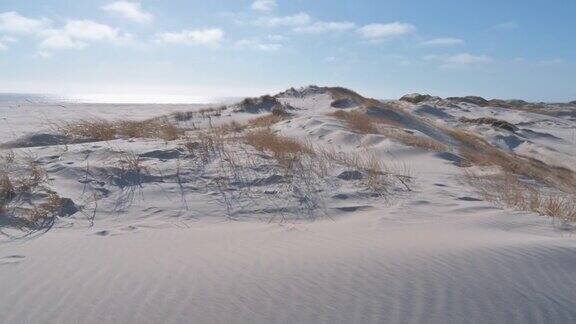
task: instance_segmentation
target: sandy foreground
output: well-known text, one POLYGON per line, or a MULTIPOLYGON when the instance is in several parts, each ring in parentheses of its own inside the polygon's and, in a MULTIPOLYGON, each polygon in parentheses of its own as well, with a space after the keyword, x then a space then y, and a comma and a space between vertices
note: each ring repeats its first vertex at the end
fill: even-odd
MULTIPOLYGON (((96 217, 92 226, 83 214, 62 219, 46 234, 22 239, 4 240, 0 245, 0 323, 568 323, 576 321, 576 242, 571 231, 557 229, 550 218, 497 207, 479 198, 474 189, 461 184, 459 166, 435 153, 409 148, 378 137, 352 135, 325 114, 330 104, 325 94, 316 94, 291 100, 290 104, 300 109, 292 121, 274 126, 281 134, 297 137, 308 136, 321 144, 337 144, 343 150, 356 150, 360 142, 380 150, 392 161, 407 166, 416 180, 412 192, 399 192, 386 199, 361 197, 351 186, 325 190, 334 193, 324 208, 329 217, 270 222, 273 212, 236 218, 216 217, 222 211, 214 195, 184 187, 185 194, 171 194, 180 191, 175 184, 144 185, 131 206, 119 211, 104 211, 113 201, 101 201, 102 214, 96 217)), ((59 106, 34 104, 2 105, 1 112, 0 142, 14 141, 20 136, 45 129, 44 116, 51 120, 72 120, 89 116, 104 118, 141 119, 179 111, 203 108, 198 106, 146 105, 80 105, 59 106)), ((152 140, 116 140, 106 144, 87 143, 71 145, 65 152, 58 146, 15 149, 35 152, 65 196, 79 202, 82 188, 71 165, 83 165, 80 152, 92 151, 96 164, 110 158, 107 152, 129 146, 139 153, 173 149, 172 145, 152 140)), ((534 114, 495 110, 503 118, 515 123, 530 122, 532 132, 551 134, 558 140, 532 134, 531 141, 512 147, 568 164, 576 157, 572 136, 574 121, 549 117, 543 122, 534 114)), ((462 111, 454 108, 443 112, 455 116, 462 111)), ((150 159, 160 167, 168 162, 150 159)), ((503 138, 503 146, 515 141, 503 138)), ((437 112, 427 109, 421 115, 437 112)))

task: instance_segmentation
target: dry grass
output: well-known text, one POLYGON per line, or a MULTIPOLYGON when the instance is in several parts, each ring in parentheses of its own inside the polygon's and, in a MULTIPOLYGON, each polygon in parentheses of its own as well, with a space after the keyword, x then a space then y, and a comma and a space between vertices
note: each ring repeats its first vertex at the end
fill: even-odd
POLYGON ((207 118, 220 116, 227 108, 226 106, 221 106, 220 107, 208 108, 204 108, 199 110, 191 111, 174 112, 172 115, 177 122, 183 122, 198 118, 204 119, 207 118))
MULTIPOLYGON (((384 162, 369 151, 345 154, 316 147, 311 143, 275 134, 269 127, 254 128, 246 126, 249 130, 241 134, 235 132, 223 131, 219 126, 191 133, 183 143, 189 153, 185 160, 199 173, 213 173, 205 185, 208 190, 218 193, 221 205, 226 208, 226 216, 233 218, 251 209, 258 215, 259 208, 276 210, 271 221, 276 217, 284 220, 287 213, 295 213, 296 217, 315 217, 314 214, 325 212, 324 205, 332 192, 326 189, 341 185, 341 180, 336 177, 344 170, 359 170, 363 176, 359 183, 364 192, 370 195, 377 194, 381 197, 390 194, 395 183, 401 182, 409 184, 411 178, 390 172, 384 162)), ((178 175, 179 179, 187 176, 178 175)))
POLYGON ((354 111, 348 111, 338 110, 330 115, 346 122, 348 128, 352 131, 361 134, 377 134, 378 130, 375 124, 375 119, 367 116, 362 113, 354 111))
POLYGON ((48 219, 55 217, 58 213, 61 208, 62 204, 62 199, 55 193, 50 193, 47 198, 45 202, 37 206, 33 206, 28 212, 28 220, 33 223, 37 223, 40 221, 48 219))
POLYGON ((16 189, 14 184, 12 180, 8 174, 3 171, 0 175, 0 216, 6 213, 6 209, 7 209, 11 200, 15 197, 16 193, 16 189))
POLYGON ((283 115, 269 114, 262 116, 251 120, 247 122, 247 126, 253 128, 268 128, 282 121, 287 119, 287 117, 283 115))
POLYGON ((13 157, 12 163, 0 162, 0 218, 4 218, 3 225, 17 227, 21 229, 38 229, 51 225, 61 206, 61 199, 47 187, 48 179, 47 173, 29 157, 21 158, 13 157), (40 197, 44 196, 47 197, 43 203, 38 204, 30 199, 35 196, 40 197))
POLYGON ((464 177, 464 182, 476 188, 484 199, 498 205, 524 211, 532 212, 544 216, 548 216, 563 223, 571 223, 576 222, 576 196, 564 193, 554 189, 535 185, 519 179, 517 175, 505 172, 489 175, 480 175, 466 170, 464 177))
POLYGON ((89 139, 99 141, 106 141, 121 138, 155 138, 170 141, 178 139, 185 132, 174 124, 163 118, 158 118, 141 121, 109 121, 97 119, 88 119, 75 122, 69 122, 57 126, 57 131, 62 134, 74 138, 89 139))
POLYGON ((402 170, 391 167, 382 161, 379 157, 369 150, 364 150, 352 153, 347 153, 339 151, 333 148, 326 149, 316 148, 316 154, 322 158, 335 164, 345 166, 351 169, 360 171, 366 175, 365 182, 366 186, 378 193, 388 193, 390 188, 394 183, 398 183, 408 191, 412 191, 413 178, 405 165, 402 170))
POLYGON ((225 133, 220 130, 216 129, 208 129, 210 130, 201 131, 197 132, 194 137, 189 137, 184 141, 184 146, 188 151, 191 157, 199 159, 204 165, 208 163, 213 155, 219 150, 223 150, 224 144, 224 137, 225 133))
POLYGON ((513 174, 535 180, 550 186, 572 194, 576 193, 576 174, 571 170, 564 168, 550 165, 534 159, 521 157, 505 151, 491 145, 477 135, 458 129, 452 129, 444 128, 445 132, 463 144, 461 151, 461 155, 467 160, 465 166, 473 165, 486 166, 498 166, 506 173, 513 174))
POLYGON ((246 125, 244 125, 236 121, 230 121, 232 122, 225 123, 215 127, 213 127, 214 131, 223 135, 227 134, 236 133, 241 133, 246 127, 246 125))
POLYGON ((398 124, 385 118, 373 117, 368 116, 360 112, 354 111, 347 111, 339 110, 330 115, 346 122, 347 127, 352 131, 361 134, 381 134, 408 146, 421 148, 426 150, 442 152, 446 150, 447 146, 435 140, 428 138, 411 134, 399 128, 397 128, 398 124), (384 124, 396 127, 390 128, 386 128, 378 127, 379 124, 384 124))
POLYGON ((279 136, 271 131, 270 129, 260 130, 252 131, 245 135, 244 139, 246 143, 252 146, 259 151, 269 153, 283 166, 290 167, 304 155, 308 154, 309 155, 314 153, 311 147, 302 142, 291 138, 279 136))
POLYGON ((386 130, 382 130, 381 133, 405 145, 419 148, 424 149, 429 151, 442 152, 446 151, 448 149, 447 145, 433 139, 427 137, 419 136, 409 133, 401 129, 390 129, 386 130))
POLYGON ((144 173, 149 171, 142 163, 142 158, 138 155, 132 152, 123 152, 119 159, 117 163, 119 168, 123 173, 128 174, 139 174, 144 173))

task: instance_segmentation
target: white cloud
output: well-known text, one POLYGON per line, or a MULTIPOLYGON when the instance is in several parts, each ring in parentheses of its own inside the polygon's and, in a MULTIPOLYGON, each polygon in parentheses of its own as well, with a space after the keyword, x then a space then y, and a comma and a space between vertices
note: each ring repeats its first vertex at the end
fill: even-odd
POLYGON ((209 29, 189 30, 184 30, 177 32, 173 32, 161 33, 156 35, 156 41, 159 43, 175 44, 196 45, 212 46, 217 45, 223 40, 225 32, 220 29, 216 28, 207 28, 209 29))
POLYGON ((238 41, 234 44, 235 48, 240 49, 255 50, 269 52, 274 52, 279 50, 282 48, 282 44, 276 43, 263 43, 256 39, 243 39, 238 41))
POLYGON ((0 36, 0 51, 5 51, 9 48, 7 44, 17 42, 17 39, 14 38, 9 36, 0 36))
POLYGON ((89 42, 99 41, 118 42, 124 41, 130 39, 130 35, 126 34, 122 34, 116 29, 106 25, 87 20, 69 20, 63 28, 59 29, 49 29, 40 33, 44 39, 40 45, 42 48, 51 49, 81 49, 87 47, 89 42))
POLYGON ((475 55, 467 53, 460 53, 458 54, 445 56, 431 55, 424 57, 425 60, 432 61, 436 61, 440 63, 440 68, 463 68, 468 67, 488 64, 494 61, 490 56, 482 55, 475 55))
POLYGON ((256 0, 252 3, 251 8, 254 10, 265 12, 269 12, 273 10, 277 7, 277 3, 276 0, 256 0))
POLYGON ((379 41, 385 39, 404 35, 409 34, 415 31, 416 27, 410 24, 398 22, 392 22, 394 23, 382 24, 371 24, 361 27, 358 31, 361 37, 368 40, 373 41, 379 41))
POLYGON ((101 40, 116 41, 120 40, 125 37, 125 35, 121 35, 118 30, 107 25, 102 24, 98 23, 88 20, 69 20, 63 29, 65 33, 72 38, 84 40, 101 40))
POLYGON ((46 49, 50 49, 54 50, 61 49, 80 49, 85 48, 88 44, 85 42, 72 39, 70 36, 61 31, 54 31, 52 35, 48 36, 40 43, 40 47, 46 49))
POLYGON ((262 17, 255 22, 255 25, 263 27, 283 27, 292 28, 293 32, 319 34, 329 32, 341 32, 355 29, 356 25, 351 22, 334 22, 314 21, 311 16, 306 13, 302 12, 294 15, 275 17, 262 17))
MULTIPOLYGON (((73 19, 67 20, 63 27, 54 27, 51 21, 44 18, 36 19, 25 17, 16 12, 6 12, 0 14, 0 31, 15 34, 24 34, 37 37, 40 41, 39 48, 52 50, 63 49, 81 49, 86 47, 93 42, 112 42, 119 43, 131 39, 131 35, 122 33, 117 29, 104 24, 99 23, 89 20, 73 19)), ((6 48, 6 40, 3 38, 2 45, 6 48)))
POLYGON ((433 39, 423 42, 422 45, 428 46, 441 47, 445 47, 462 45, 465 43, 462 39, 454 38, 435 38, 437 39, 433 39))
POLYGON ((306 13, 300 13, 295 15, 290 16, 276 17, 264 17, 257 20, 256 24, 260 26, 271 27, 297 27, 309 25, 311 21, 311 17, 306 13))
POLYGON ((0 13, 0 31, 9 33, 22 34, 33 34, 38 32, 50 25, 50 20, 44 18, 40 19, 34 19, 25 17, 16 12, 11 11, 9 12, 0 13))
POLYGON ((322 22, 320 21, 306 26, 297 27, 293 30, 297 32, 310 33, 316 33, 335 32, 339 32, 351 30, 356 28, 355 24, 351 22, 322 22))
POLYGON ((147 12, 142 9, 141 3, 137 2, 123 1, 116 1, 108 4, 100 8, 110 13, 115 14, 138 23, 148 23, 153 20, 153 16, 151 13, 147 12))

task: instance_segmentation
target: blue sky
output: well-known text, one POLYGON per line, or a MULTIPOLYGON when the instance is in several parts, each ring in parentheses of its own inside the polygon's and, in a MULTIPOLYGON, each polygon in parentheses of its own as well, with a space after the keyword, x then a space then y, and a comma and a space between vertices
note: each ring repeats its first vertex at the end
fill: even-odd
POLYGON ((256 95, 309 84, 345 86, 376 98, 395 98, 408 92, 424 92, 442 96, 476 94, 491 98, 517 98, 552 101, 576 100, 576 40, 576 0, 563 1, 369 0, 222 0, 200 1, 182 0, 102 1, 36 0, 0 0, 0 92, 32 92, 66 94, 100 93, 105 94, 184 95, 202 98, 229 96, 256 95))

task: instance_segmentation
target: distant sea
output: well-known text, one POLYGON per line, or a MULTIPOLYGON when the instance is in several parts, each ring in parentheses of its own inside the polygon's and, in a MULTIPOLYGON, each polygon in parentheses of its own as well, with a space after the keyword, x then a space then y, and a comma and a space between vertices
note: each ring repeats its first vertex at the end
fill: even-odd
POLYGON ((125 104, 197 104, 234 101, 238 98, 214 98, 183 95, 162 95, 140 94, 92 94, 70 95, 33 94, 21 93, 0 93, 0 103, 21 103, 25 102, 34 103, 49 103, 53 102, 96 103, 125 104))
POLYGON ((58 98, 57 96, 37 94, 13 93, 0 93, 0 103, 21 102, 53 102, 62 101, 62 98, 58 98))

